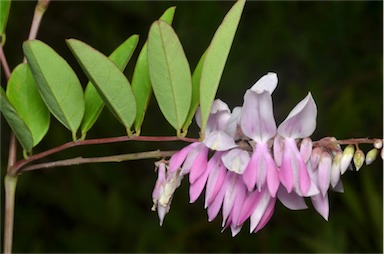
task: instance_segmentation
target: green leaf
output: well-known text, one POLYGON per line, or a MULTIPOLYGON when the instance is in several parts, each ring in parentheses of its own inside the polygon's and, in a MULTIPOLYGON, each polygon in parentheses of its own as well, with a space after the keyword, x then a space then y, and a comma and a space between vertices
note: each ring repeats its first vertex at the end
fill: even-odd
MULTIPOLYGON (((92 127, 98 118, 104 107, 104 102, 91 82, 89 82, 86 87, 84 95, 85 101, 85 111, 83 120, 81 124, 82 139, 84 139, 87 131, 92 127)), ((124 70, 134 51, 137 45, 139 39, 139 35, 132 35, 117 48, 113 52, 109 57, 110 60, 115 63, 118 68, 122 71, 124 70)))
POLYGON ((84 102, 83 91, 80 82, 75 73, 66 61, 50 47, 41 41, 35 40, 24 42, 23 47, 25 55, 32 72, 40 94, 48 108, 58 121, 62 123, 67 128, 72 131, 72 136, 75 141, 76 139, 76 132, 80 125, 84 112, 84 102))
POLYGON ((177 130, 178 136, 180 136, 180 132, 188 113, 190 106, 192 94, 192 86, 191 75, 189 65, 181 44, 176 34, 170 25, 162 21, 157 21, 152 24, 149 32, 148 45, 148 60, 150 76, 154 93, 160 108, 167 121, 177 130))
POLYGON ((186 134, 194 116, 197 108, 199 104, 200 92, 200 81, 202 69, 206 54, 206 52, 204 52, 204 53, 201 57, 196 67, 192 76, 192 96, 191 105, 188 114, 187 118, 183 126, 183 133, 185 133, 186 134))
POLYGON ((5 32, 8 19, 11 2, 10 0, 1 0, 0 3, 0 44, 3 45, 5 44, 5 32))
POLYGON ((115 64, 103 54, 84 43, 75 39, 70 39, 66 42, 75 56, 83 70, 94 85, 102 99, 109 109, 126 128, 129 137, 131 134, 130 128, 134 121, 136 114, 136 101, 128 80, 115 64))
POLYGON ((32 149, 33 145, 33 138, 31 133, 27 126, 17 113, 13 106, 10 104, 2 87, 0 87, 0 109, 11 128, 12 129, 23 148, 25 150, 29 153, 32 149))
MULTIPOLYGON (((145 42, 144 46, 143 46, 136 63, 133 75, 132 82, 132 88, 136 98, 137 106, 137 113, 136 118, 134 124, 136 135, 140 135, 141 128, 151 95, 152 91, 151 83, 149 73, 148 65, 147 42, 145 42)), ((166 22, 171 26, 173 18, 174 17, 175 7, 171 7, 164 12, 160 19, 166 22)))
POLYGON ((244 6, 246 0, 238 0, 226 15, 223 21, 217 30, 208 48, 202 70, 200 82, 200 97, 201 119, 202 124, 200 134, 201 138, 203 138, 206 126, 209 116, 212 104, 215 97, 230 49, 237 29, 244 6))
POLYGON ((39 93, 32 74, 28 64, 19 64, 13 71, 8 82, 6 93, 9 101, 15 109, 17 113, 29 128, 33 137, 33 146, 36 146, 46 134, 49 128, 50 122, 50 114, 39 93))

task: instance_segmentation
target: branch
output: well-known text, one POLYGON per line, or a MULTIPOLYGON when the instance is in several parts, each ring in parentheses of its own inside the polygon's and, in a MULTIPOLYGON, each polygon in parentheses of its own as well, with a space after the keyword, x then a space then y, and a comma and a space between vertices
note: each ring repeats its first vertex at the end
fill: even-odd
POLYGON ((119 162, 124 161, 144 159, 155 158, 163 158, 171 156, 178 151, 165 151, 163 152, 159 150, 154 151, 135 153, 116 155, 111 156, 99 157, 87 158, 79 157, 51 162, 32 165, 24 168, 19 171, 20 173, 23 172, 30 171, 43 168, 50 168, 62 166, 68 166, 84 164, 92 163, 109 162, 119 162))
POLYGON ((179 138, 175 136, 154 137, 146 136, 130 136, 132 137, 124 136, 119 137, 103 138, 97 139, 81 140, 68 142, 62 145, 31 156, 27 159, 20 160, 11 168, 12 174, 18 174, 18 173, 22 167, 31 162, 42 158, 47 156, 64 150, 70 148, 78 146, 89 145, 102 144, 122 142, 131 141, 135 140, 136 141, 153 141, 151 142, 177 141, 196 142, 199 140, 192 138, 179 138))
POLYGON ((9 80, 11 74, 8 63, 3 50, 3 45, 0 45, 0 59, 2 67, 3 67, 6 79, 7 80, 9 80))

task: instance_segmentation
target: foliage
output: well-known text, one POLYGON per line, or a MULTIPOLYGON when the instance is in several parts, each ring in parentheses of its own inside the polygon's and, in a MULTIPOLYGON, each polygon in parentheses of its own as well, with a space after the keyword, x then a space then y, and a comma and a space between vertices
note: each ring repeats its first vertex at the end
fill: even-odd
MULTIPOLYGON (((154 167, 151 162, 132 162, 123 164, 85 165, 56 170, 54 175, 48 169, 36 174, 25 174, 19 181, 16 212, 16 224, 16 235, 31 235, 31 238, 15 237, 15 252, 36 251, 136 252, 162 251, 189 252, 286 251, 382 252, 382 180, 382 172, 377 161, 372 168, 348 175, 345 194, 340 199, 336 193, 331 201, 331 221, 327 224, 316 213, 296 212, 287 217, 283 207, 278 208, 277 215, 269 226, 257 235, 247 235, 245 231, 237 238, 232 239, 227 232, 218 235, 218 225, 207 223, 200 203, 191 206, 181 197, 187 195, 185 185, 176 195, 171 213, 163 227, 158 227, 157 217, 149 211, 151 205, 150 194, 155 176, 154 172, 137 169, 154 167)), ((160 109, 175 130, 186 133, 197 106, 194 100, 207 95, 206 111, 210 108, 216 89, 196 96, 196 82, 204 72, 207 80, 218 79, 223 84, 217 94, 234 105, 239 104, 241 96, 258 75, 272 69, 292 82, 274 96, 281 109, 288 108, 307 90, 312 90, 319 107, 318 136, 331 133, 339 137, 361 135, 380 136, 382 129, 382 110, 376 106, 382 101, 381 80, 381 60, 377 57, 382 55, 379 19, 382 2, 333 3, 304 3, 248 2, 226 69, 223 73, 227 55, 206 52, 206 60, 201 56, 210 42, 201 40, 211 37, 230 4, 225 2, 193 3, 180 2, 173 28, 159 21, 154 24, 181 42, 183 55, 181 72, 171 71, 172 77, 179 75, 191 76, 189 66, 194 66, 201 59, 192 77, 185 85, 191 87, 182 90, 189 99, 173 96, 177 104, 170 106, 174 111, 183 102, 183 118, 168 120, 167 115, 173 115, 171 109, 162 107, 154 89, 160 109), (220 70, 212 72, 203 68, 209 60, 220 70), (224 57, 217 60, 217 54, 224 57), (221 61, 222 67, 214 61, 221 61)), ((55 140, 43 140, 36 149, 43 150, 67 141, 67 133, 59 122, 72 131, 74 139, 79 136, 77 132, 84 114, 79 87, 90 79, 113 114, 96 107, 95 115, 87 128, 81 127, 82 137, 109 136, 121 135, 121 121, 129 133, 132 126, 138 136, 141 132, 158 135, 174 133, 165 122, 153 100, 149 102, 145 94, 140 107, 137 99, 142 94, 135 92, 147 74, 139 69, 140 57, 151 42, 145 43, 139 56, 137 51, 132 55, 139 60, 129 62, 125 75, 121 75, 122 65, 117 67, 101 53, 113 48, 128 37, 124 34, 140 34, 143 44, 152 19, 168 7, 169 3, 110 2, 70 4, 72 3, 52 3, 41 28, 40 40, 55 46, 56 53, 51 51, 50 56, 39 56, 39 47, 45 47, 41 41, 29 42, 24 46, 29 62, 37 61, 32 70, 35 77, 46 71, 39 66, 58 69, 73 68, 77 76, 57 78, 61 80, 75 80, 74 89, 67 90, 77 94, 77 100, 65 102, 54 96, 42 98, 56 119, 51 122, 47 135, 55 140), (112 105, 119 94, 110 94, 101 87, 106 82, 99 82, 96 75, 106 71, 105 66, 121 78, 112 85, 121 86, 130 100, 117 99, 120 106, 112 105), (79 41, 70 40, 71 47, 87 77, 83 76, 63 40, 74 35, 81 40, 92 44, 98 51, 79 41), (68 66, 62 60, 60 66, 37 63, 52 58, 59 59, 57 55, 65 56, 68 66), (54 113, 53 108, 67 108, 73 112, 54 113), (93 65, 100 67, 97 73, 91 73, 93 65), (131 92, 128 87, 134 69, 137 74, 133 74, 131 92), (127 113, 123 113, 121 104, 130 108, 127 113), (136 96, 137 105, 132 102, 136 96)), ((25 37, 20 28, 29 22, 23 14, 31 10, 29 3, 12 3, 5 49, 10 51, 9 59, 20 59, 20 52, 11 52, 11 42, 21 42, 25 37)), ((155 149, 153 144, 128 144, 83 150, 83 154, 100 154, 155 149)), ((15 111, 33 135, 33 145, 19 140, 28 153, 36 145, 47 124, 47 117, 35 135, 32 127, 14 105, 15 111)), ((37 78, 38 89, 63 89, 61 85, 37 78)), ((3 126, 2 147, 7 147, 9 127, 3 126)), ((219 39, 218 29, 208 49, 213 47, 219 39)), ((275 112, 277 118, 286 115, 287 109, 275 112)), ((62 156, 74 157, 76 151, 67 151, 62 156)), ((195 136, 196 128, 192 125, 189 133, 195 136)), ((2 161, 3 169, 6 156, 3 148, 2 161)), ((132 54, 127 54, 124 59, 128 61, 132 54)), ((160 148, 167 148, 169 144, 162 144, 160 148)), ((158 36, 150 31, 148 36, 158 36)), ((173 54, 164 49, 163 54, 173 54)))

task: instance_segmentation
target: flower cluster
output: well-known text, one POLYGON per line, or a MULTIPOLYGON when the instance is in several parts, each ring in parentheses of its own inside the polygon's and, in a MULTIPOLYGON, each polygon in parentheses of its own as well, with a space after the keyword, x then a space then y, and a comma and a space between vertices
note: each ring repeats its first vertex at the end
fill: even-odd
MULTIPOLYGON (((158 164, 158 179, 153 193, 154 209, 157 209, 161 225, 165 215, 169 210, 173 194, 184 175, 189 174, 190 187, 189 191, 191 204, 196 201, 205 187, 205 207, 208 213, 208 220, 212 221, 218 214, 221 208, 223 217, 222 228, 230 228, 234 237, 240 230, 244 222, 250 218, 250 232, 257 232, 264 227, 271 217, 277 200, 290 209, 295 210, 308 208, 303 197, 310 197, 314 207, 327 221, 329 213, 328 190, 344 191, 340 177, 350 166, 355 153, 353 147, 348 147, 343 151, 339 145, 329 137, 314 144, 310 138, 316 127, 317 107, 310 93, 294 107, 285 120, 277 127, 273 113, 272 94, 279 82, 276 73, 268 73, 260 79, 245 93, 243 107, 236 107, 231 112, 227 105, 220 100, 214 100, 203 141, 190 144, 172 156, 168 165, 163 161, 158 164), (321 143, 328 143, 323 147, 321 143)), ((196 121, 200 127, 200 114, 199 109, 196 114, 196 121)))

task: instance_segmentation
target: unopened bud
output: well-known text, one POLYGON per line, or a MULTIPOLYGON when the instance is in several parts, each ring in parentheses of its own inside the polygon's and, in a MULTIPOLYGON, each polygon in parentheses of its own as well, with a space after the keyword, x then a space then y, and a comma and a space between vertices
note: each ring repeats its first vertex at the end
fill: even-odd
POLYGON ((375 148, 372 149, 367 153, 366 158, 366 165, 370 165, 376 158, 378 154, 378 150, 375 148))
POLYGON ((383 145, 383 141, 380 139, 375 139, 373 145, 376 149, 381 149, 383 145))
POLYGON ((310 160, 310 164, 312 169, 316 169, 318 166, 322 152, 322 149, 318 147, 315 147, 312 151, 310 160))
POLYGON ((342 176, 348 168, 352 160, 354 153, 354 147, 353 145, 349 145, 344 149, 343 154, 341 160, 340 169, 342 176))
POLYGON ((340 179, 341 174, 340 167, 341 160, 343 153, 341 152, 337 152, 332 161, 331 172, 331 182, 332 188, 335 188, 338 183, 340 179))
POLYGON ((307 163, 310 158, 312 150, 312 140, 309 138, 304 138, 301 142, 300 149, 300 153, 302 158, 305 163, 307 163))
POLYGON ((363 164, 365 159, 365 155, 364 155, 363 151, 359 150, 357 150, 354 155, 353 159, 355 167, 356 167, 356 171, 357 171, 361 168, 363 164))

